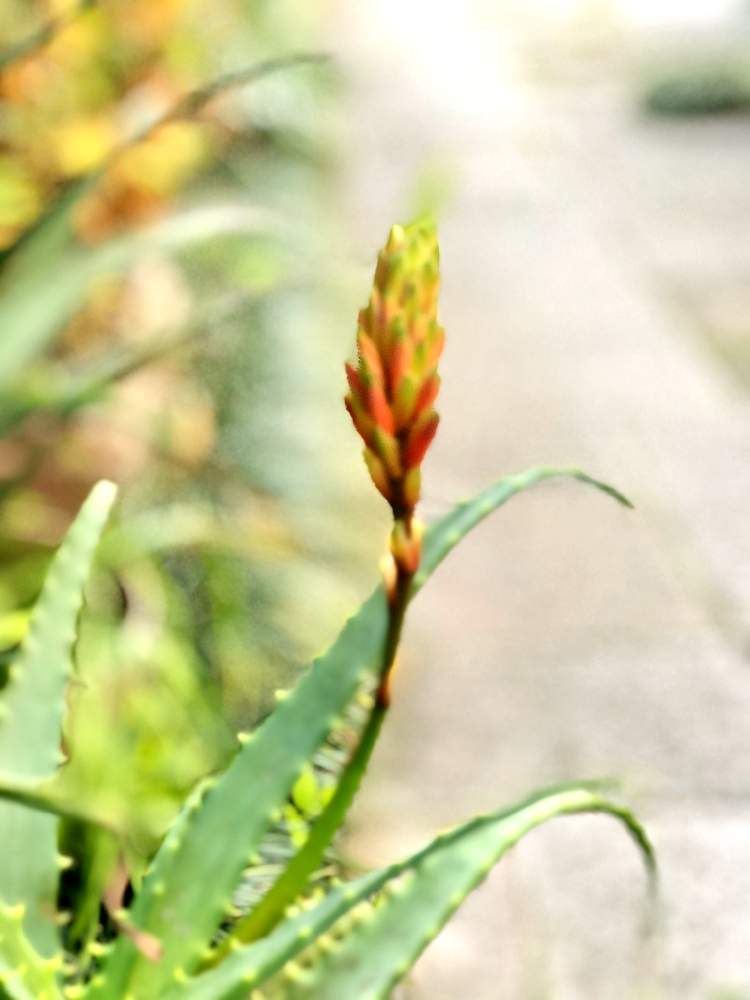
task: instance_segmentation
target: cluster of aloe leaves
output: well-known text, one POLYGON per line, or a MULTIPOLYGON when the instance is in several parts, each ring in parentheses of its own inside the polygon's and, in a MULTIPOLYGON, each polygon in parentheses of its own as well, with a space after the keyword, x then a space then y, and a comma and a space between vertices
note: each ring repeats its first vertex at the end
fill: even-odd
MULTIPOLYGON (((253 734, 238 741, 237 752, 224 772, 203 781, 185 803, 141 878, 131 872, 132 902, 104 922, 100 935, 76 952, 64 951, 60 928, 72 915, 57 912, 58 878, 67 861, 57 853, 56 830, 61 815, 105 828, 127 858, 127 830, 117 830, 82 804, 63 801, 55 787, 77 621, 95 549, 116 492, 110 483, 101 483, 93 490, 56 555, 34 611, 27 636, 0 695, 0 832, 0 994, 11 1000, 55 1000, 66 996, 99 1000, 226 1000, 245 997, 326 998, 385 998, 456 909, 506 851, 530 830, 558 815, 588 812, 606 813, 622 821, 652 868, 650 843, 634 817, 593 785, 572 785, 538 793, 517 806, 479 817, 441 836, 411 857, 321 892, 306 892, 311 872, 298 864, 295 904, 265 926, 233 911, 233 895, 248 868, 252 872, 260 845, 307 764, 361 687, 377 682, 388 621, 388 601, 381 585, 346 625, 334 645, 305 672, 297 685, 253 734)), ((413 584, 412 598, 457 543, 486 516, 517 494, 551 477, 573 477, 623 500, 616 491, 579 471, 539 468, 503 479, 455 509, 425 532, 421 566, 413 584)))

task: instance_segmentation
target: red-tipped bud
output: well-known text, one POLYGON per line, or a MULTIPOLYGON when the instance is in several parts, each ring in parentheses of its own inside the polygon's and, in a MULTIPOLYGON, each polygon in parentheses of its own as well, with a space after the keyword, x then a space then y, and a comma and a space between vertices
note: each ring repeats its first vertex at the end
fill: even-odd
POLYGON ((374 447, 373 425, 362 405, 357 398, 351 395, 347 395, 344 400, 346 408, 358 433, 364 442, 369 447, 374 447))
POLYGON ((398 389, 402 381, 409 373, 413 359, 414 347, 413 342, 408 336, 402 325, 399 324, 397 330, 393 332, 388 370, 389 374, 389 386, 392 399, 397 395, 398 389))
POLYGON ((363 376, 363 381, 367 384, 372 382, 385 386, 385 378, 382 360, 374 341, 366 334, 360 330, 357 336, 357 344, 359 353, 360 369, 363 376))
POLYGON ((420 465, 436 433, 439 422, 439 416, 433 409, 422 414, 414 425, 409 434, 404 453, 403 463, 406 470, 420 465))
POLYGON ((367 397, 365 389, 359 374, 355 368, 350 362, 346 362, 345 367, 348 383, 350 388, 351 394, 357 398, 361 405, 365 405, 367 397))
POLYGON ((368 389, 367 396, 370 414, 377 425, 390 435, 395 433, 396 427, 393 413, 386 397, 383 387, 379 383, 375 383, 368 389))
POLYGON ((431 408, 438 395, 440 386, 440 378, 437 374, 433 374, 424 383, 418 395, 413 413, 413 418, 416 419, 429 408, 431 408))
POLYGON ((439 284, 439 256, 435 230, 429 223, 421 222, 406 227, 394 226, 378 260, 369 306, 359 312, 357 337, 358 365, 347 365, 348 388, 347 407, 368 451, 366 460, 375 485, 392 506, 396 519, 409 523, 420 494, 419 466, 437 429, 438 418, 433 408, 440 384, 436 369, 445 336, 437 320, 437 299, 439 284))

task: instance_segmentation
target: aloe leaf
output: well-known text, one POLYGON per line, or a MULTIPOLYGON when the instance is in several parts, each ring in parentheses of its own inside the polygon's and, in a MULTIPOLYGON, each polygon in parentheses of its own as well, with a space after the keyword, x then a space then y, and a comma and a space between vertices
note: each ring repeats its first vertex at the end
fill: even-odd
POLYGON ((232 893, 278 809, 307 762, 377 660, 387 624, 387 604, 379 589, 345 628, 333 648, 312 666, 294 689, 237 754, 223 775, 211 785, 210 781, 188 802, 160 847, 129 915, 135 926, 159 939, 164 953, 157 964, 148 961, 129 939, 121 938, 105 966, 105 981, 92 995, 112 997, 157 995, 171 983, 177 968, 195 969, 230 903, 232 893))
POLYGON ((460 904, 508 850, 532 829, 558 816, 576 813, 607 813, 622 822, 635 841, 652 876, 655 872, 653 851, 645 833, 629 811, 607 799, 593 786, 563 786, 538 794, 511 809, 482 816, 443 835, 412 856, 333 890, 319 905, 283 923, 266 938, 234 951, 220 966, 167 993, 168 1000, 242 1000, 251 988, 260 987, 303 951, 307 961, 293 964, 277 984, 285 1000, 321 1000, 332 997, 356 997, 371 1000, 385 996, 460 904), (355 922, 341 933, 335 924, 354 910, 355 922), (377 893, 385 889, 376 906, 360 907, 377 893), (333 926, 332 936, 315 943, 333 926))
POLYGON ((56 970, 62 966, 63 959, 62 952, 48 960, 39 955, 28 940, 23 928, 24 909, 22 905, 11 907, 0 905, 0 991, 11 1000, 63 1000, 56 978, 56 970))
POLYGON ((266 213, 243 206, 213 206, 192 208, 155 225, 92 248, 75 242, 71 236, 69 214, 77 201, 72 195, 66 208, 62 211, 15 255, 5 271, 0 289, 0 326, 4 331, 0 344, 0 389, 9 386, 41 352, 78 309, 91 282, 100 275, 121 273, 140 256, 155 249, 171 249, 213 238, 218 234, 229 232, 266 232, 270 221, 266 213), (39 271, 45 271, 43 295, 39 289, 39 271))
MULTIPOLYGON (((254 84, 270 75, 297 67, 328 63, 329 57, 326 53, 301 51, 270 58, 252 65, 231 70, 180 98, 173 107, 150 123, 141 131, 128 140, 126 146, 141 141, 165 123, 179 119, 191 119, 218 96, 231 90, 254 84)), ((119 156, 123 147, 118 147, 111 156, 119 156)))
POLYGON ((473 498, 457 504, 454 509, 429 530, 426 535, 421 564, 414 581, 414 593, 422 586, 444 558, 467 533, 487 516, 517 494, 547 480, 562 478, 573 479, 593 487, 609 496, 625 507, 632 509, 633 505, 620 491, 576 468, 534 467, 522 473, 511 475, 498 480, 473 498))
POLYGON ((289 977, 282 977, 281 996, 286 1000, 322 1000, 333 997, 354 997, 371 1000, 387 997, 464 900, 482 881, 504 854, 531 830, 557 816, 575 813, 606 813, 622 821, 638 847, 655 886, 654 853, 645 833, 630 812, 586 787, 573 787, 538 796, 517 808, 478 819, 459 830, 437 839, 431 846, 402 868, 403 875, 374 907, 366 908, 353 927, 347 927, 343 940, 319 952, 310 969, 293 965, 289 977))
MULTIPOLYGON (((310 876, 320 862, 326 849, 343 821, 360 784, 383 720, 376 706, 375 713, 363 732, 360 745, 342 774, 335 795, 315 824, 308 840, 256 908, 239 921, 233 932, 233 939, 248 942, 266 934, 293 900, 304 891, 310 876)), ((485 516, 517 493, 549 478, 568 477, 592 485, 626 506, 631 506, 629 501, 614 488, 576 469, 562 470, 539 467, 518 475, 507 477, 492 485, 473 500, 460 504, 427 534, 424 547, 422 567, 414 582, 412 597, 454 545, 485 516)))
POLYGON ((72 668, 72 653, 77 619, 96 547, 115 495, 115 486, 104 481, 93 489, 52 562, 18 657, 10 667, 8 683, 0 695, 0 784, 17 791, 16 802, 0 801, 0 826, 3 836, 3 849, 0 853, 0 899, 11 904, 23 902, 28 906, 24 927, 34 945, 48 955, 56 947, 56 933, 51 919, 59 870, 56 849, 56 817, 27 808, 19 796, 38 797, 38 809, 45 797, 33 790, 34 783, 53 775, 60 763, 61 729, 65 706, 65 690, 72 668))
POLYGON ((222 306, 210 300, 204 304, 187 327, 173 334, 161 334, 157 341, 136 349, 112 351, 109 355, 69 373, 62 364, 36 374, 31 387, 22 382, 15 392, 9 392, 0 401, 0 437, 31 415, 42 411, 68 417, 79 409, 97 400, 116 383, 132 374, 174 352, 190 348, 195 344, 214 336, 221 329, 223 320, 232 318, 256 296, 252 293, 231 296, 231 301, 222 306))
POLYGON ((91 958, 96 959, 88 946, 96 939, 100 929, 101 905, 113 880, 113 873, 117 873, 125 837, 116 838, 98 828, 77 823, 65 824, 62 833, 63 850, 75 851, 78 866, 76 886, 67 885, 71 920, 65 935, 68 949, 80 955, 85 948, 91 958))
POLYGON ((321 935, 358 904, 366 900, 380 889, 393 876, 389 870, 383 869, 331 890, 314 909, 284 921, 267 937, 234 950, 216 968, 172 985, 163 995, 163 1000, 224 1000, 228 998, 246 999, 250 992, 281 970, 284 965, 313 944, 321 935))
MULTIPOLYGON (((330 650, 310 667, 296 686, 241 749, 221 777, 204 787, 186 806, 167 835, 144 880, 128 917, 137 928, 160 939, 162 959, 154 964, 139 952, 133 941, 122 937, 105 963, 102 976, 91 991, 96 998, 119 998, 128 994, 157 995, 173 983, 175 974, 194 972, 230 903, 233 890, 301 771, 361 685, 379 669, 388 621, 387 601, 380 586, 346 626, 330 650)), ((467 531, 521 490, 551 476, 585 477, 578 471, 543 469, 504 479, 442 519, 427 532, 423 544, 422 583, 467 531)), ((598 487, 613 492, 596 481, 584 478, 598 487)))
MULTIPOLYGON (((388 621, 387 601, 380 586, 347 625, 331 649, 304 674, 294 690, 246 743, 220 778, 205 787, 187 804, 160 847, 129 915, 135 926, 160 940, 163 958, 156 964, 149 961, 128 938, 120 939, 106 964, 103 981, 94 989, 94 996, 118 997, 164 990, 178 971, 193 972, 203 959, 203 952, 230 906, 233 890, 304 766, 366 678, 378 673, 388 621)), ((578 470, 535 469, 528 473, 503 479, 432 526, 424 538, 422 583, 467 531, 517 493, 551 476, 584 477, 578 470)), ((586 481, 604 489, 603 485, 585 476, 586 481)))
POLYGON ((345 819, 349 808, 359 789, 370 758, 378 739, 387 711, 381 703, 376 703, 359 737, 358 745, 339 777, 333 796, 317 819, 303 846, 288 863, 282 873, 259 903, 237 923, 230 938, 212 959, 212 963, 219 961, 237 941, 250 942, 265 936, 282 918, 286 908, 304 892, 314 871, 321 863, 328 848, 345 819))
POLYGON ((29 628, 18 656, 10 668, 9 681, 0 698, 0 773, 40 779, 53 774, 59 763, 59 747, 65 688, 72 669, 72 653, 77 619, 83 600, 83 589, 89 575, 95 551, 116 494, 116 486, 105 481, 94 487, 54 558, 30 620, 29 628))
POLYGON ((47 373, 44 388, 35 385, 32 391, 21 391, 15 399, 9 394, 0 401, 0 436, 7 434, 11 429, 31 415, 41 411, 69 416, 82 407, 96 400, 114 384, 164 356, 171 351, 191 344, 200 334, 200 330, 191 330, 186 333, 166 338, 160 338, 159 343, 134 351, 117 353, 106 359, 72 375, 56 369, 47 373))

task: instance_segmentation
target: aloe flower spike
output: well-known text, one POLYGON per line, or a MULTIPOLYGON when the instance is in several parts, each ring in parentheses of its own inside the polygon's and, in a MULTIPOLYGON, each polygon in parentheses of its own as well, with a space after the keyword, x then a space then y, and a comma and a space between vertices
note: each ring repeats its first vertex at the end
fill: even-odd
POLYGON ((437 319, 439 280, 439 252, 435 226, 425 219, 407 226, 393 225, 386 244, 378 256, 369 303, 357 316, 357 362, 345 365, 349 390, 344 401, 364 445, 364 459, 375 486, 391 507, 394 520, 384 581, 392 611, 395 639, 387 643, 385 673, 386 681, 394 655, 410 585, 420 561, 422 527, 415 514, 421 487, 421 464, 437 430, 440 418, 434 408, 440 385, 437 367, 444 343, 444 332, 437 319))

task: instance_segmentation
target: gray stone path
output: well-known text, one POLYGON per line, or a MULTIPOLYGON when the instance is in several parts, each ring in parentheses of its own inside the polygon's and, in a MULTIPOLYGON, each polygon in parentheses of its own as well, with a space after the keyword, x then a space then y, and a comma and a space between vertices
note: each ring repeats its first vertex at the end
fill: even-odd
POLYGON ((570 818, 538 831, 508 857, 426 954, 405 992, 416 1000, 595 1000, 750 996, 750 397, 705 337, 706 317, 724 316, 750 336, 750 315, 738 316, 750 267, 750 123, 738 121, 671 124, 640 120, 617 72, 556 86, 529 73, 514 4, 365 1, 338 9, 335 40, 352 81, 350 120, 354 135, 347 193, 352 239, 370 255, 392 222, 404 216, 415 171, 440 158, 456 175, 456 195, 442 221, 443 319, 448 331, 441 431, 426 474, 428 514, 505 473, 539 463, 576 464, 617 484, 637 502, 632 513, 575 484, 549 485, 514 501, 473 535, 441 570, 412 611, 392 713, 351 828, 351 850, 371 862, 399 855, 441 827, 550 783, 580 777, 621 774, 656 843, 662 863, 666 929, 654 954, 638 943, 644 885, 634 850, 607 820, 570 818))

